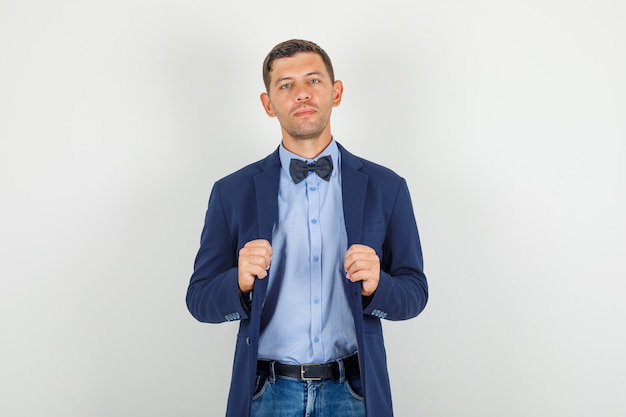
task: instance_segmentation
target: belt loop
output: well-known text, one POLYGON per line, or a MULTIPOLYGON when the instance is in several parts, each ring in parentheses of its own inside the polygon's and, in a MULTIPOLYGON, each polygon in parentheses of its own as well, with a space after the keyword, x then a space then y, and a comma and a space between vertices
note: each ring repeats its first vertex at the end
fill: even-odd
POLYGON ((345 365, 343 359, 337 359, 338 368, 339 372, 339 383, 343 383, 345 380, 346 379, 345 374, 345 365))
POLYGON ((274 382, 275 384, 276 380, 275 365, 276 361, 270 361, 269 366, 270 369, 269 370, 270 375, 269 376, 269 382, 273 384, 274 382))

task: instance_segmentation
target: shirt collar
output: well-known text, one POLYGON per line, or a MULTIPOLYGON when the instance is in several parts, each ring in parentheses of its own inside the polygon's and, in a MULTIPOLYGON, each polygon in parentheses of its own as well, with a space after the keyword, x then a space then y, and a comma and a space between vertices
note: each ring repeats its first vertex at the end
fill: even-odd
POLYGON ((330 178, 336 177, 340 163, 339 150, 336 142, 333 137, 328 146, 315 158, 311 160, 306 159, 291 152, 284 148, 282 141, 279 147, 279 154, 281 166, 289 176, 289 167, 291 159, 299 159, 308 162, 314 162, 320 157, 329 155, 332 159, 334 168, 330 178))

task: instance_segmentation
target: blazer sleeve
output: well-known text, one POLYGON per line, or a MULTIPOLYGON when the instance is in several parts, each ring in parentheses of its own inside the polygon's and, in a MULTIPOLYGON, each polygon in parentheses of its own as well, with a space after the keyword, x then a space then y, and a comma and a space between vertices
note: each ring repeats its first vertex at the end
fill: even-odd
POLYGON ((210 196, 199 248, 194 264, 194 271, 191 277, 186 296, 186 301, 188 309, 193 316, 201 322, 214 323, 244 319, 248 318, 248 314, 242 302, 238 285, 237 255, 238 251, 236 237, 231 233, 223 203, 220 191, 220 182, 214 185, 210 196))
POLYGON ((423 260, 420 240, 408 188, 405 180, 401 179, 397 188, 395 199, 386 230, 382 249, 380 278, 378 287, 371 299, 364 309, 364 314, 391 320, 405 320, 415 317, 425 308, 428 298, 428 287, 426 277, 423 270, 423 260))

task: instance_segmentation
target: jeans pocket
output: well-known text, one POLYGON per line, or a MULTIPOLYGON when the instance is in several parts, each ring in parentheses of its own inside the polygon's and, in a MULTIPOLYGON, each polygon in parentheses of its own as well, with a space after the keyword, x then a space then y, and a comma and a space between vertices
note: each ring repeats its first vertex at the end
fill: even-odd
POLYGON ((344 383, 349 393, 358 400, 363 401, 364 398, 361 380, 362 379, 358 376, 347 379, 344 383))
POLYGON ((263 393, 267 384, 269 379, 267 375, 257 375, 256 378, 255 383, 255 387, 253 395, 252 400, 254 400, 260 397, 263 393))

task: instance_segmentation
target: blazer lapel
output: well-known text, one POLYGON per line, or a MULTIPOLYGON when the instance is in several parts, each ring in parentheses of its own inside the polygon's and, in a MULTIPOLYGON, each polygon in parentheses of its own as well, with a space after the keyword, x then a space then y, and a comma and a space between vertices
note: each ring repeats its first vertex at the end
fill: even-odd
MULTIPOLYGON (((262 171, 254 177, 256 199, 258 230, 258 238, 268 240, 271 244, 273 228, 278 216, 278 192, 281 166, 277 150, 260 163, 262 171)), ((257 279, 255 283, 253 301, 253 310, 258 312, 262 308, 262 304, 265 298, 268 281, 267 279, 257 279)))
POLYGON ((271 242, 273 228, 278 216, 278 193, 280 173, 280 161, 278 157, 278 152, 275 152, 262 161, 262 172, 258 174, 254 177, 256 197, 258 228, 258 234, 260 239, 265 239, 271 242))
MULTIPOLYGON (((344 215, 348 243, 348 247, 354 244, 361 243, 361 232, 363 219, 364 215, 366 194, 369 177, 359 171, 363 164, 356 157, 345 150, 342 146, 338 144, 341 154, 341 167, 342 195, 344 215)), ((363 344, 362 336, 363 332, 363 311, 361 293, 361 283, 344 279, 345 284, 344 288, 349 301, 353 316, 357 335, 357 340, 359 345, 363 344)))
POLYGON ((365 207, 365 200, 368 181, 368 176, 360 172, 362 164, 355 156, 351 154, 338 144, 341 154, 341 169, 342 195, 344 215, 348 241, 348 247, 356 243, 360 243, 361 237, 361 231, 365 207))

